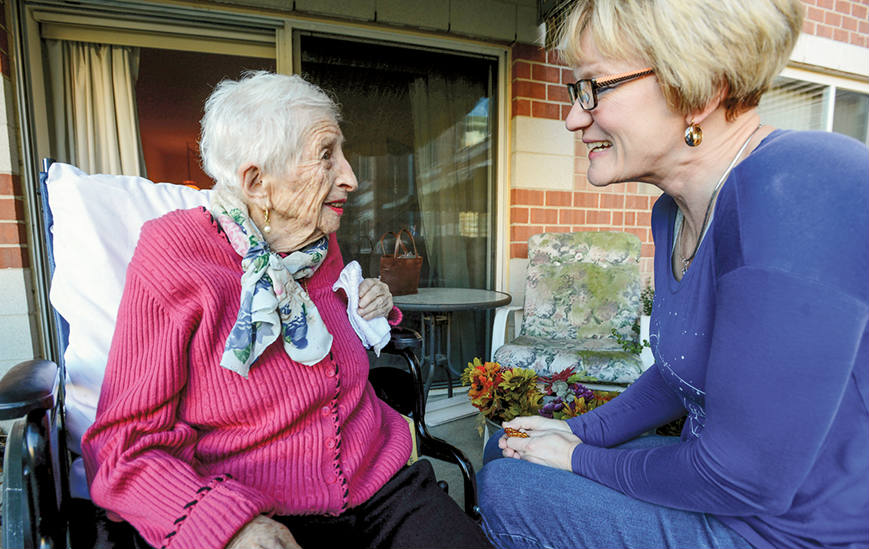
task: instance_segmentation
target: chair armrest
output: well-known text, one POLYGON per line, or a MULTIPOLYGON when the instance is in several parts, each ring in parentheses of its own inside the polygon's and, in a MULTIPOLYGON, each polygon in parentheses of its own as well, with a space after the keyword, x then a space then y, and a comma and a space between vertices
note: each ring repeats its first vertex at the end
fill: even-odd
POLYGON ((505 342, 505 338, 506 326, 509 315, 518 311, 523 311, 523 305, 508 305, 497 308, 493 324, 491 347, 491 355, 494 359, 494 354, 505 342))
POLYGON ((6 420, 21 417, 34 410, 52 410, 57 400, 60 384, 60 370, 57 364, 50 361, 37 359, 19 363, 7 372, 0 381, 0 419, 6 420))

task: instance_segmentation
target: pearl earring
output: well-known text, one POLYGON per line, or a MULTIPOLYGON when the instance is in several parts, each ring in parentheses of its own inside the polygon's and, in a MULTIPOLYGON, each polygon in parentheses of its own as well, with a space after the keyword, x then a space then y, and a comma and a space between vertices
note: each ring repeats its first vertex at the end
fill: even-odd
POLYGON ((262 229, 264 234, 269 234, 271 231, 271 227, 269 223, 269 220, 270 212, 267 208, 263 210, 265 219, 264 222, 265 223, 262 229))

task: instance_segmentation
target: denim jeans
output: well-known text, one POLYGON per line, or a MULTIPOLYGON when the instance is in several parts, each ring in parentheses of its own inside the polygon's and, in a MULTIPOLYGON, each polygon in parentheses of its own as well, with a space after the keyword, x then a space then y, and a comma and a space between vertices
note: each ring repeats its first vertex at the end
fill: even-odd
MULTIPOLYGON (((488 441, 484 454, 484 466, 477 476, 479 499, 484 529, 496 547, 507 548, 724 548, 751 548, 750 543, 709 514, 679 510, 641 501, 573 473, 514 459, 502 459, 497 443, 504 431, 499 431, 488 441)), ((623 448, 644 448, 676 443, 678 438, 647 435, 624 444, 623 448)))

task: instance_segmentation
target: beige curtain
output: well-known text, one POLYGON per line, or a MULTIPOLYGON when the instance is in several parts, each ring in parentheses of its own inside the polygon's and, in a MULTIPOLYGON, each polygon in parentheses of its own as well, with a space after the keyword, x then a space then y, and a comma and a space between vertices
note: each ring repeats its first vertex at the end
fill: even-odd
MULTIPOLYGON (((471 287, 470 269, 480 265, 470 266, 465 246, 461 241, 460 222, 461 213, 471 209, 481 201, 473 195, 482 193, 485 198, 488 189, 483 185, 475 184, 473 171, 468 168, 473 162, 471 148, 464 146, 466 131, 465 118, 480 96, 480 89, 466 81, 434 74, 423 78, 418 78, 409 86, 414 128, 415 177, 422 220, 421 231, 427 242, 433 286, 471 287)), ((485 266, 479 270, 485 272, 485 266)))
POLYGON ((135 88, 138 72, 139 52, 137 48, 55 40, 46 40, 48 60, 51 71, 51 100, 53 111, 56 159, 70 163, 89 173, 100 173, 147 176, 139 133, 135 88))

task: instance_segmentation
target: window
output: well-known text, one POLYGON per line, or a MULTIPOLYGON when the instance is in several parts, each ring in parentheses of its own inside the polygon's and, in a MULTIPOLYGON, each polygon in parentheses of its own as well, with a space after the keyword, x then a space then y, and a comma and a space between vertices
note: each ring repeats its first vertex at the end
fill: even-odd
POLYGON ((763 122, 779 128, 801 130, 820 130, 833 131, 847 135, 869 144, 869 95, 851 90, 784 77, 778 77, 768 92, 762 97, 758 110, 763 122))

